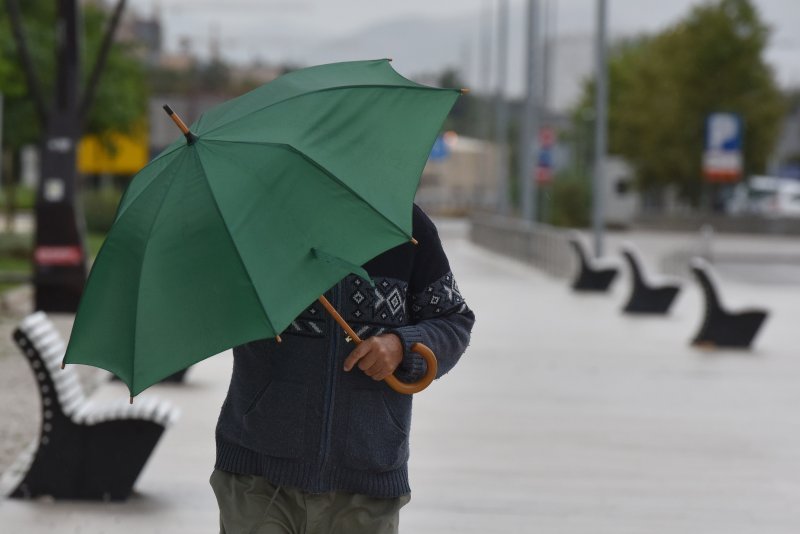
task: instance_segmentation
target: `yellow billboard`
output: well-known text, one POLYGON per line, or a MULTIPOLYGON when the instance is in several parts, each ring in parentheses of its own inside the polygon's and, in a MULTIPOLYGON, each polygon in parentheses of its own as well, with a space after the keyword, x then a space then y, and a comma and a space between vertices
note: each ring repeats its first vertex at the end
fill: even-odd
POLYGON ((82 138, 78 146, 77 163, 79 172, 85 174, 133 175, 139 171, 148 161, 148 137, 146 128, 139 128, 134 132, 127 135, 116 131, 106 135, 105 142, 95 135, 87 135, 82 138))

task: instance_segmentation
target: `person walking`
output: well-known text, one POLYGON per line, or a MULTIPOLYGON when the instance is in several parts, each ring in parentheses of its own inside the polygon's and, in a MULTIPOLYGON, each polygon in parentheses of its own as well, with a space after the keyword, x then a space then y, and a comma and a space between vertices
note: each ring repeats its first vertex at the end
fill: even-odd
POLYGON ((235 348, 232 378, 216 427, 216 461, 210 482, 220 508, 220 534, 397 534, 400 510, 410 499, 408 468, 412 396, 394 392, 382 380, 391 374, 406 382, 416 381, 427 371, 424 359, 410 350, 413 343, 424 343, 438 356, 437 379, 454 367, 468 346, 475 317, 460 293, 434 224, 416 204, 413 208, 413 234, 418 244, 406 243, 381 254, 363 266, 375 284, 351 274, 325 294, 364 341, 356 348, 317 301, 308 307, 282 334, 282 343, 272 339, 258 340, 235 348))

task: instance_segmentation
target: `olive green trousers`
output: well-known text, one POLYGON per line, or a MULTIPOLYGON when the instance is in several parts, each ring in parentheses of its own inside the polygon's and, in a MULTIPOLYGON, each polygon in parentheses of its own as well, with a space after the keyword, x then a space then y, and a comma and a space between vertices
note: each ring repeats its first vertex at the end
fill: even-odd
POLYGON ((364 495, 339 492, 311 494, 292 488, 274 486, 262 477, 229 473, 215 469, 210 480, 220 511, 220 534, 398 534, 399 510, 410 501, 410 495, 389 499, 374 498, 364 495))

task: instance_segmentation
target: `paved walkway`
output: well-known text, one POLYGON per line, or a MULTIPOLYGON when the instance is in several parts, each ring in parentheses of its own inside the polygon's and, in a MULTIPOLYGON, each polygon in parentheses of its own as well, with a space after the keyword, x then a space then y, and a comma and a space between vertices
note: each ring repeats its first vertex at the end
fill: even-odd
MULTIPOLYGON (((401 532, 408 534, 474 533, 645 534, 796 534, 800 529, 800 359, 797 348, 800 300, 797 287, 750 286, 734 282, 725 285, 731 303, 747 301, 768 305, 774 312, 751 352, 700 352, 687 347, 700 316, 700 298, 695 286, 689 283, 667 319, 628 318, 617 313, 628 291, 622 279, 611 295, 588 297, 569 293, 565 283, 516 262, 492 256, 459 237, 458 226, 442 231, 460 287, 478 317, 473 343, 461 363, 450 374, 416 397, 411 459, 413 499, 402 514, 401 532)), ((166 434, 137 484, 138 494, 125 504, 0 501, 0 531, 12 533, 215 533, 217 508, 207 482, 213 460, 213 428, 229 378, 230 355, 208 359, 191 370, 184 387, 155 386, 151 393, 170 398, 183 409, 182 420, 166 434)), ((97 393, 113 397, 126 396, 124 389, 110 384, 97 393)))

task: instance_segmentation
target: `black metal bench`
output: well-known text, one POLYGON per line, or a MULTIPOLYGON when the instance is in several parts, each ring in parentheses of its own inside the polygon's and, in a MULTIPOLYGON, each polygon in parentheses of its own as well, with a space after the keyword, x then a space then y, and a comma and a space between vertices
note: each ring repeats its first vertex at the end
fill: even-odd
POLYGON ((629 299, 623 309, 624 313, 639 314, 666 314, 679 292, 681 286, 678 281, 664 277, 658 277, 650 273, 645 273, 644 265, 636 248, 631 243, 625 243, 622 247, 622 254, 631 271, 631 291, 629 299))
POLYGON ((617 275, 619 270, 617 264, 610 259, 600 258, 593 258, 591 254, 587 251, 580 236, 574 234, 569 238, 569 242, 577 256, 578 262, 578 272, 572 283, 572 289, 576 291, 581 291, 604 292, 608 290, 611 284, 617 275))
POLYGON ((701 258, 692 258, 690 267, 702 290, 705 301, 705 314, 699 330, 692 342, 693 345, 706 346, 748 348, 751 344, 768 314, 767 310, 755 308, 747 309, 736 312, 728 312, 722 305, 718 290, 719 285, 711 265, 705 260, 701 258))
POLYGON ((57 499, 124 500, 129 496, 136 480, 166 427, 177 418, 178 412, 169 403, 152 398, 138 398, 135 404, 129 406, 127 396, 115 402, 99 403, 86 398, 74 367, 60 368, 65 349, 61 336, 43 312, 37 312, 25 318, 13 334, 15 341, 27 358, 38 384, 42 409, 42 423, 39 437, 19 458, 4 477, 4 483, 12 488, 9 496, 15 498, 33 498, 45 495, 57 499))

